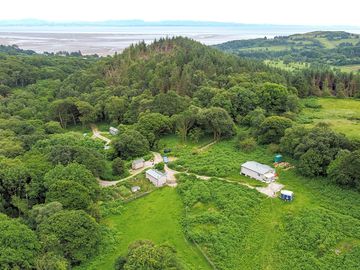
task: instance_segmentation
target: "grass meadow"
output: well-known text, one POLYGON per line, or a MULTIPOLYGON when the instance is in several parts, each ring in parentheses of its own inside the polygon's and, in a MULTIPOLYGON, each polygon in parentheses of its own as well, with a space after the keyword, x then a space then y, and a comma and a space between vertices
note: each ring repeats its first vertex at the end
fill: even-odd
POLYGON ((156 191, 146 196, 131 202, 124 205, 119 214, 107 216, 101 223, 108 228, 107 234, 112 236, 108 244, 104 244, 105 248, 99 251, 99 255, 79 269, 108 270, 113 269, 114 262, 118 256, 126 254, 129 245, 136 240, 148 239, 158 244, 169 244, 175 248, 178 256, 184 265, 185 269, 194 269, 205 270, 211 268, 198 249, 185 238, 181 224, 181 219, 183 211, 183 206, 179 196, 175 189, 166 187, 156 191))
MULTIPOLYGON (((314 109, 305 107, 301 113, 299 119, 306 119, 306 121, 311 122, 307 125, 313 125, 319 122, 324 122, 329 124, 331 128, 338 132, 342 133, 351 138, 356 138, 360 139, 360 100, 352 99, 323 98, 322 98, 313 99, 321 108, 314 109)), ((309 101, 309 98, 302 101, 304 103, 309 101)))
MULTIPOLYGON (((359 269, 360 261, 360 196, 358 192, 341 188, 330 183, 324 178, 308 178, 300 176, 295 169, 279 172, 279 182, 295 193, 295 201, 286 203, 277 198, 269 198, 253 189, 215 178, 224 178, 257 186, 264 184, 240 175, 240 165, 249 159, 272 165, 273 154, 267 147, 257 146, 253 152, 247 153, 235 149, 235 139, 219 141, 208 147, 203 147, 212 142, 211 138, 203 138, 199 143, 187 142, 182 144, 177 136, 171 135, 161 139, 159 143, 159 152, 171 147, 170 156, 175 157, 170 166, 179 171, 215 177, 211 180, 201 180, 192 175, 180 174, 177 189, 169 188, 158 189, 143 197, 127 203, 118 202, 118 213, 109 211, 102 221, 105 239, 99 255, 79 269, 113 269, 114 262, 117 257, 126 253, 129 244, 139 239, 147 239, 159 244, 167 243, 175 247, 185 269, 213 269, 193 242, 195 242, 219 270, 254 269, 276 270, 281 269, 359 269)), ((322 106, 318 109, 304 108, 299 119, 310 120, 309 126, 321 121, 329 123, 333 129, 353 138, 360 138, 360 101, 346 99, 320 98, 313 101, 322 106)), ((103 203, 110 208, 116 206, 117 201, 103 203)))

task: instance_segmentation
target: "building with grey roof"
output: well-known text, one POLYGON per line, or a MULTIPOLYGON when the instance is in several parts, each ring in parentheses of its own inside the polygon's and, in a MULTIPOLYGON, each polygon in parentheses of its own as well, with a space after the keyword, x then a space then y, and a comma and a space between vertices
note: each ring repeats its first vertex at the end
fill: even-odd
POLYGON ((146 178, 150 180, 156 187, 160 187, 166 184, 167 177, 166 173, 163 173, 155 169, 150 169, 146 171, 146 178))
POLYGON ((269 166, 253 161, 248 161, 241 165, 241 174, 242 174, 251 178, 252 178, 268 183, 275 181, 275 170, 269 166))
POLYGON ((132 169, 134 170, 138 169, 143 168, 145 164, 145 160, 142 158, 140 159, 134 160, 132 163, 132 169))

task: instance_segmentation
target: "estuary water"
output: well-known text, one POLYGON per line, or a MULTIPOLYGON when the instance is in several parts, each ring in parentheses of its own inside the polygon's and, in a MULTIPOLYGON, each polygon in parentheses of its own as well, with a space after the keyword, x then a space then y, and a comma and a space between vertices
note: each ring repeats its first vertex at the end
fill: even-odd
POLYGON ((241 25, 237 26, 120 26, 116 27, 98 26, 89 27, 87 26, 27 26, 4 26, 0 27, 0 44, 5 45, 11 45, 15 44, 24 49, 30 49, 40 53, 45 52, 70 51, 80 51, 84 54, 112 55, 116 52, 120 52, 131 44, 143 41, 149 43, 162 37, 185 36, 193 39, 208 45, 217 44, 232 40, 257 38, 281 36, 320 30, 341 30, 356 33, 360 33, 360 28, 344 29, 339 29, 339 27, 329 27, 303 26, 283 26, 261 25, 241 25))

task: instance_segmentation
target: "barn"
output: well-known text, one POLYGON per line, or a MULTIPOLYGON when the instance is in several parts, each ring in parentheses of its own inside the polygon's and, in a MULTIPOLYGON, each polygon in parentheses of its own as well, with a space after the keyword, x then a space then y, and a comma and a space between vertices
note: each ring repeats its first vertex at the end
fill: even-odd
POLYGON ((253 161, 248 161, 241 165, 241 174, 242 174, 251 178, 252 178, 268 183, 275 181, 275 170, 269 166, 253 161))
POLYGON ((146 178, 150 180, 156 187, 160 187, 166 184, 167 177, 166 174, 154 169, 150 169, 146 171, 146 178))

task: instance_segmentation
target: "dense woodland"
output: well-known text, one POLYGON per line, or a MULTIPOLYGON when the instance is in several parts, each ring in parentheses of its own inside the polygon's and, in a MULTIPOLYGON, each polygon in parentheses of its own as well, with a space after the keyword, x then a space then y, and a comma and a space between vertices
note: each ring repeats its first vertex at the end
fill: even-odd
MULTIPOLYGON (((359 76, 324 70, 305 69, 301 75, 270 67, 258 61, 234 56, 185 38, 160 39, 149 45, 142 43, 131 46, 122 53, 112 57, 100 58, 95 56, 83 57, 80 53, 59 55, 45 54, 41 55, 11 47, 0 47, 0 209, 2 213, 0 217, 0 269, 64 269, 81 264, 97 253, 102 237, 100 222, 102 215, 100 204, 107 197, 97 184, 97 178, 112 180, 112 176, 125 175, 124 161, 148 155, 150 150, 157 150, 159 141, 165 134, 177 134, 182 141, 196 141, 208 135, 215 140, 237 137, 239 151, 250 151, 256 145, 281 145, 281 151, 298 162, 301 174, 307 176, 328 177, 329 181, 344 187, 360 191, 360 179, 356 171, 359 167, 359 143, 333 131, 323 123, 311 128, 300 127, 296 121, 301 106, 298 98, 312 96, 356 97, 360 95, 359 76), (120 133, 113 138, 110 150, 105 150, 102 143, 73 130, 104 122, 119 128, 120 133)), ((155 245, 150 242, 139 242, 130 247, 128 256, 119 258, 117 269, 137 269, 139 262, 134 258, 153 249, 170 263, 146 269, 181 268, 171 248, 155 245)), ((233 261, 224 262, 219 256, 226 253, 224 249, 213 253, 223 270, 233 261)), ((189 230, 188 237, 197 239, 204 236, 189 230)), ((257 202, 249 200, 249 205, 257 202)))
POLYGON ((360 36, 345 32, 319 32, 299 34, 288 36, 280 36, 273 39, 268 39, 238 40, 228 42, 215 46, 221 50, 235 54, 242 57, 260 60, 269 60, 280 61, 286 68, 289 63, 308 63, 305 65, 301 65, 295 71, 290 81, 299 91, 301 97, 312 95, 317 96, 330 96, 334 95, 342 97, 347 96, 353 97, 359 95, 360 76, 356 70, 352 73, 340 71, 341 66, 352 65, 356 66, 360 64, 360 36))
POLYGON ((286 62, 303 62, 319 64, 324 64, 338 66, 354 64, 360 64, 360 35, 339 31, 318 31, 304 34, 298 34, 287 36, 277 36, 273 39, 264 38, 245 40, 239 40, 231 41, 215 46, 223 50, 233 52, 240 56, 254 58, 263 60, 274 59, 280 59, 286 62))

